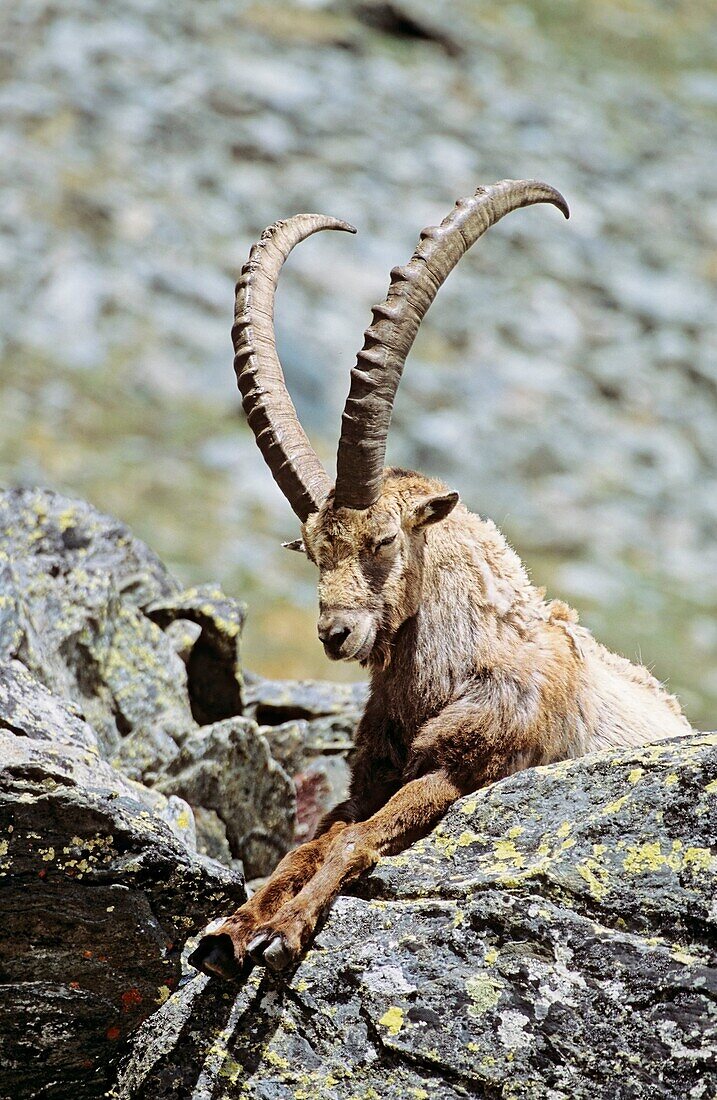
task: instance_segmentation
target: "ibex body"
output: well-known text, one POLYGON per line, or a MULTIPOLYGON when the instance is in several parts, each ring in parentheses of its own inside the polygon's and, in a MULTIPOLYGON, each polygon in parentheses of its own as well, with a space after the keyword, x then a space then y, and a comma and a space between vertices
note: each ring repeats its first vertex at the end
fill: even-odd
POLYGON ((458 797, 524 768, 580 755, 594 749, 641 743, 690 732, 678 704, 645 669, 633 665, 598 644, 563 602, 546 602, 495 525, 469 512, 443 484, 413 472, 383 467, 388 422, 403 364, 421 320, 442 282, 465 250, 506 211, 547 200, 568 213, 562 196, 542 183, 503 181, 460 203, 439 228, 425 231, 410 264, 394 271, 387 301, 377 306, 354 372, 339 447, 337 484, 334 489, 303 434, 286 391, 273 340, 272 317, 274 287, 281 263, 294 243, 318 228, 351 228, 311 214, 272 227, 253 251, 238 287, 235 339, 237 373, 249 419, 274 475, 302 521, 302 541, 295 543, 319 569, 319 634, 329 658, 359 661, 370 670, 371 692, 357 732, 349 798, 324 818, 314 839, 287 855, 264 887, 214 934, 203 938, 191 961, 206 972, 235 977, 252 959, 279 970, 295 961, 339 889, 386 854, 395 853, 428 832, 458 797))

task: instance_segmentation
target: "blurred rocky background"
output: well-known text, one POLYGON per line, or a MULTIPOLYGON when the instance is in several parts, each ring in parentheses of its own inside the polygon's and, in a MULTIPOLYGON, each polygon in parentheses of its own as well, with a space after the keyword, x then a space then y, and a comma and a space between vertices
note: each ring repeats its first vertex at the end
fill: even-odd
MULTIPOLYGON (((694 725, 709 726, 717 701, 717 328, 714 306, 717 271, 717 135, 717 12, 711 0, 453 0, 284 2, 121 0, 26 0, 0 7, 0 278, 0 476, 6 485, 52 485, 127 521, 187 586, 216 580, 250 604, 244 647, 248 666, 270 676, 352 674, 326 662, 314 634, 314 575, 308 563, 278 547, 297 533, 292 513, 275 488, 243 423, 232 374, 229 338, 234 280, 253 240, 275 218, 308 209, 334 214, 358 225, 358 238, 316 237, 298 249, 286 268, 277 305, 280 348, 298 409, 323 457, 332 464, 348 373, 372 304, 384 295, 390 267, 408 258, 422 226, 442 219, 455 198, 499 177, 541 176, 565 192, 574 213, 568 224, 549 208, 521 212, 502 224, 464 260, 429 315, 409 361, 396 409, 389 459, 445 476, 471 507, 496 519, 527 560, 537 581, 573 602, 603 641, 648 663, 682 696, 694 725)), ((193 763, 188 759, 170 764, 180 789, 193 763)))

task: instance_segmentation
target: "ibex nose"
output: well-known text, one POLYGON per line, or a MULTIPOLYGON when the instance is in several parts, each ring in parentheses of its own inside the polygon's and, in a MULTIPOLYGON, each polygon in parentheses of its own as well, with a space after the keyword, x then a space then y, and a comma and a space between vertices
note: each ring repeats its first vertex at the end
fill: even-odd
POLYGON ((335 656, 339 655, 342 646, 351 633, 351 628, 346 626, 344 622, 339 617, 321 615, 318 624, 318 635, 327 652, 335 656))

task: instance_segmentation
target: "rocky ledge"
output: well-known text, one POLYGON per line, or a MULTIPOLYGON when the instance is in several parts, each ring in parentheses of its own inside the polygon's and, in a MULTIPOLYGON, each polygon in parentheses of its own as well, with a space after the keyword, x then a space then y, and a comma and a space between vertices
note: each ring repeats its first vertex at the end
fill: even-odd
POLYGON ((127 528, 83 503, 43 490, 0 492, 0 927, 0 1098, 104 1096, 133 1032, 175 989, 181 977, 181 950, 188 936, 245 899, 244 877, 265 875, 347 781, 345 757, 360 704, 360 691, 322 685, 273 683, 251 675, 245 688, 238 650, 245 608, 213 586, 185 590, 127 528))
POLYGON ((399 856, 384 860, 353 894, 339 899, 308 955, 285 983, 259 970, 240 991, 199 976, 164 1004, 140 1032, 115 1095, 123 1100, 270 1098, 353 1100, 501 1097, 562 1100, 664 1097, 703 1100, 715 1094, 717 1045, 713 844, 717 835, 717 735, 698 735, 623 753, 601 754, 520 774, 458 803, 430 837, 399 856))
POLYGON ((182 942, 244 897, 242 867, 259 876, 308 829, 327 800, 341 794, 361 689, 267 682, 240 669, 241 607, 216 589, 185 591, 126 529, 83 504, 38 491, 0 495, 0 901, 4 933, 0 953, 0 1098, 113 1096, 116 1100, 275 1100, 497 1097, 533 1100, 708 1100, 717 1090, 715 839, 717 832, 717 735, 702 734, 523 772, 459 802, 430 837, 380 865, 334 906, 311 949, 293 973, 280 978, 256 969, 241 987, 182 971, 182 942))

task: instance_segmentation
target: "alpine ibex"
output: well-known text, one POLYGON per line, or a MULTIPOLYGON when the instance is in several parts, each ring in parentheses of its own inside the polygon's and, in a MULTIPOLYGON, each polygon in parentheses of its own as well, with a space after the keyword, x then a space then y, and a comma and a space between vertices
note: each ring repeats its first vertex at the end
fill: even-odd
POLYGON ((234 978, 253 960, 278 970, 293 963, 309 941, 322 915, 341 889, 385 854, 394 854, 428 833, 457 798, 519 770, 577 756, 594 749, 631 745, 690 732, 677 701, 645 670, 602 648, 563 602, 547 602, 494 524, 470 513, 442 483, 413 472, 383 466, 389 422, 403 366, 421 322, 438 290, 460 258, 490 226, 514 209, 540 202, 552 203, 568 218, 567 204, 558 191, 540 182, 504 180, 460 201, 439 227, 426 229, 408 265, 393 270, 387 299, 376 306, 352 375, 338 449, 336 485, 331 483, 299 423, 277 355, 273 327, 274 294, 280 268, 294 245, 320 229, 355 230, 344 222, 318 215, 299 215, 269 227, 252 250, 238 284, 234 327, 235 367, 247 417, 273 475, 302 524, 302 540, 294 544, 319 568, 319 635, 329 659, 359 662, 370 671, 371 692, 357 732, 349 798, 324 817, 314 839, 287 854, 263 888, 196 948, 190 962, 207 973, 234 978))

